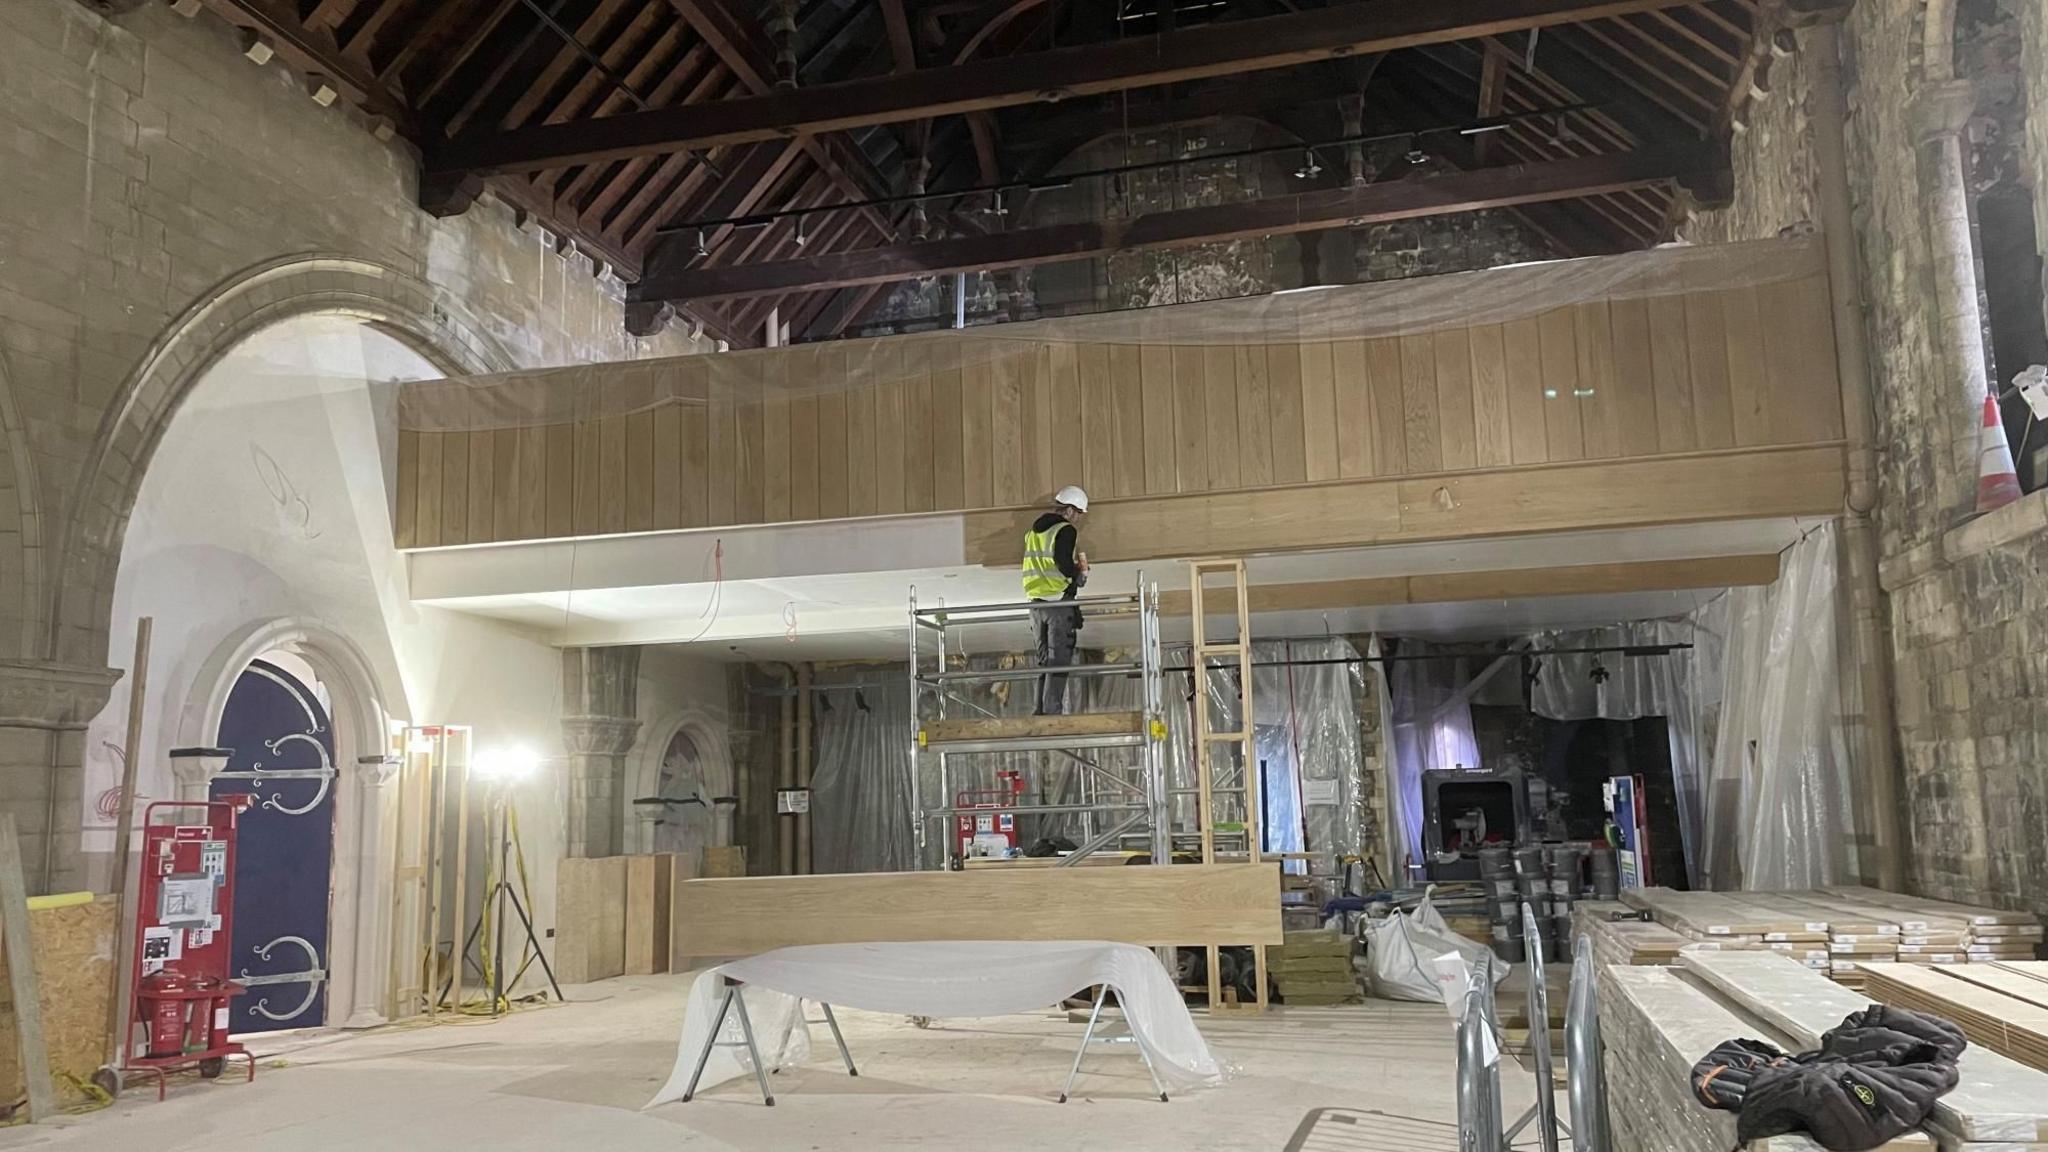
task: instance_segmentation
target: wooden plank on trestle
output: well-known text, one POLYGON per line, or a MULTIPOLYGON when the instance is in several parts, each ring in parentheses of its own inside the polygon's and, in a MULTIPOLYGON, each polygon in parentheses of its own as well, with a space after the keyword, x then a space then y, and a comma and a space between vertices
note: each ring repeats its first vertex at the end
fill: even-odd
POLYGON ((750 955, 775 948, 812 944, 956 940, 1106 940, 1150 946, 1282 943, 1277 863, 917 872, 690 880, 679 883, 674 906, 679 951, 700 957, 750 955))
POLYGON ((27 893, 16 824, 13 813, 0 813, 0 946, 4 948, 20 1058, 27 1099, 27 1119, 34 1124, 55 1114, 55 1094, 43 1027, 42 982, 38 979, 27 904, 27 893))

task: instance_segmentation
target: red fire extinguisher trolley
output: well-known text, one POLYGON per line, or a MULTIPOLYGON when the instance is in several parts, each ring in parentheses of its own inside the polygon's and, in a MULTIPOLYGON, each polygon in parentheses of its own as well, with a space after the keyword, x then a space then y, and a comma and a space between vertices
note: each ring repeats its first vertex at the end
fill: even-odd
POLYGON ((228 1037, 232 998, 245 990, 229 976, 233 921, 234 869, 237 818, 254 798, 242 794, 208 802, 154 802, 145 807, 134 950, 130 972, 130 990, 134 1011, 119 1055, 122 1074, 149 1072, 157 1076, 160 1101, 165 1096, 167 1072, 196 1067, 203 1078, 219 1077, 232 1056, 248 1062, 248 1079, 253 1081, 254 1057, 228 1037), (159 822, 157 813, 174 811, 178 818, 159 822))

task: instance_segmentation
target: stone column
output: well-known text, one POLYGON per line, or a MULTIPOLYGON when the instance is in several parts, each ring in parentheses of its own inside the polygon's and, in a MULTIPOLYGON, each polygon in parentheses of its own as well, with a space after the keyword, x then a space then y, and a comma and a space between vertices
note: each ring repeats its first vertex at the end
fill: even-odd
POLYGON ((1935 301, 1942 344, 1934 445, 1939 463, 1936 474, 1941 509, 1950 523, 1973 513, 1983 406, 1989 385, 1971 225, 1964 131, 1975 109, 1976 95, 1969 80, 1947 79, 1928 83, 1914 99, 1913 118, 1923 153, 1923 178, 1929 239, 1935 270, 1935 301))
POLYGON ((637 691, 640 650, 636 647, 564 649, 563 736, 569 759, 566 855, 572 857, 604 857, 624 852, 626 798, 624 791, 626 753, 632 748, 640 726, 637 716, 637 691))
POLYGON ((74 891, 87 887, 82 847, 85 732, 86 724, 103 709, 113 685, 123 677, 119 670, 48 662, 0 660, 0 810, 14 816, 19 836, 25 876, 32 894, 74 891))
POLYGON ((383 755, 368 755, 357 758, 354 801, 357 807, 356 835, 347 857, 357 872, 350 1015, 339 1026, 352 1029, 376 1027, 388 1021, 381 1008, 390 972, 387 932, 392 878, 385 874, 396 856, 385 848, 385 813, 401 758, 383 755))

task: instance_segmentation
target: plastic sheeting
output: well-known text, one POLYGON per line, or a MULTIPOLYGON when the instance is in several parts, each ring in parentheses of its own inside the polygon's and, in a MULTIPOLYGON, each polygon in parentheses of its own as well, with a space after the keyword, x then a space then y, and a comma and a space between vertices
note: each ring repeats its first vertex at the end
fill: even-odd
MULTIPOLYGON (((648 1107, 681 1098, 723 996, 725 975, 745 982, 744 998, 763 1063, 772 1069, 802 1064, 811 1058, 811 1037, 800 1006, 803 999, 877 1012, 936 1018, 983 1017, 1042 1010, 1099 983, 1114 988, 1129 1031, 1150 1059, 1162 1083, 1178 1091, 1222 1083, 1227 1074, 1196 1027, 1179 992, 1156 957, 1144 948, 1111 942, 986 941, 804 946, 780 949, 711 969, 697 977, 689 996, 674 1069, 648 1107)), ((753 1071, 736 1015, 728 1015, 699 1084, 699 1091, 753 1071)), ((1004 1082, 1001 1089, 1036 1093, 1052 1090, 1056 1073, 1049 1061, 1044 1084, 1004 1082)))
MULTIPOLYGON (((1698 853, 1704 819, 1702 749, 1711 744, 1697 709, 1699 663, 1692 648, 1661 655, 1630 655, 1620 652, 1564 652, 1539 658, 1538 675, 1530 690, 1530 708, 1535 714, 1561 721, 1600 719, 1622 721, 1661 716, 1667 723, 1671 765, 1687 871, 1695 885, 1700 881, 1698 853), (1596 662, 1607 674, 1603 681, 1592 676, 1596 662)), ((1597 629, 1545 632, 1534 637, 1533 647, 1542 650, 1694 643, 1697 629, 1691 619, 1630 622, 1597 629)))
POLYGON ((1699 862, 1704 887, 1762 890, 1793 889, 1847 882, 1857 874, 1853 843, 1856 825, 1838 685, 1838 632, 1840 625, 1835 524, 1831 521, 1818 526, 1782 555, 1779 578, 1773 585, 1732 589, 1696 613, 1698 659, 1714 673, 1700 676, 1702 729, 1713 734, 1703 782, 1703 833, 1699 862))
POLYGON ((1517 657, 1447 656, 1442 659, 1417 659, 1441 647, 1419 639, 1403 638, 1397 653, 1404 658, 1385 665, 1388 684, 1388 726, 1391 731, 1393 808, 1400 837, 1389 849, 1419 862, 1424 859, 1422 776, 1425 771, 1481 768, 1480 755, 1473 729, 1471 707, 1473 699, 1503 673, 1513 675, 1517 657))
POLYGON ((1037 358, 1048 344, 1229 345, 1369 339, 1425 333, 1451 327, 1499 324, 1592 300, 1641 298, 1769 284, 1823 272, 1822 247, 1817 237, 1790 237, 1740 244, 1666 248, 1594 258, 1539 263, 1400 281, 1315 288, 1236 299, 911 335, 619 364, 589 365, 404 385, 400 400, 400 427, 421 432, 472 431, 620 417, 665 406, 779 399, 893 383, 906 378, 906 366, 968 366, 1037 358))
POLYGON ((872 683, 869 676, 858 686, 816 694, 812 806, 813 868, 820 873, 912 870, 916 865, 909 783, 908 718, 908 681, 872 683))

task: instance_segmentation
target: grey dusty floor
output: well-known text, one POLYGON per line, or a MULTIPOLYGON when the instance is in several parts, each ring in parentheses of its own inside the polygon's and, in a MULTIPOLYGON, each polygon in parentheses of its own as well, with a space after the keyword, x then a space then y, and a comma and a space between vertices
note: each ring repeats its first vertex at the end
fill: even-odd
MULTIPOLYGON (((1277 1009, 1269 1016, 1196 1017, 1215 1051, 1240 1070, 1227 1085, 1158 1103, 1139 1062, 1127 1048, 1092 1055, 1069 1105, 1053 1102, 1082 1028, 1057 1012, 941 1022, 921 1031, 898 1017, 847 1011, 841 1017, 862 1076, 846 1078, 821 1028, 816 1062, 775 1077, 778 1106, 765 1110, 749 1081, 730 1081, 695 1102, 639 1111, 673 1064, 687 977, 620 979, 571 989, 569 1005, 523 1012, 501 1022, 387 1029, 316 1044, 259 1065, 256 1081, 174 1082, 168 1102, 138 1085, 109 1110, 48 1125, 0 1130, 0 1148, 147 1149, 153 1152, 403 1152, 407 1150, 654 1150, 934 1148, 1285 1149, 1316 1110, 1325 1109, 1322 1132, 1306 1148, 1416 1152, 1454 1149, 1454 1058, 1449 1021, 1437 1005, 1370 1002, 1360 1007, 1277 1009)), ((1513 1115, 1529 1102, 1530 1077, 1510 1068, 1506 1093, 1513 1115)))

